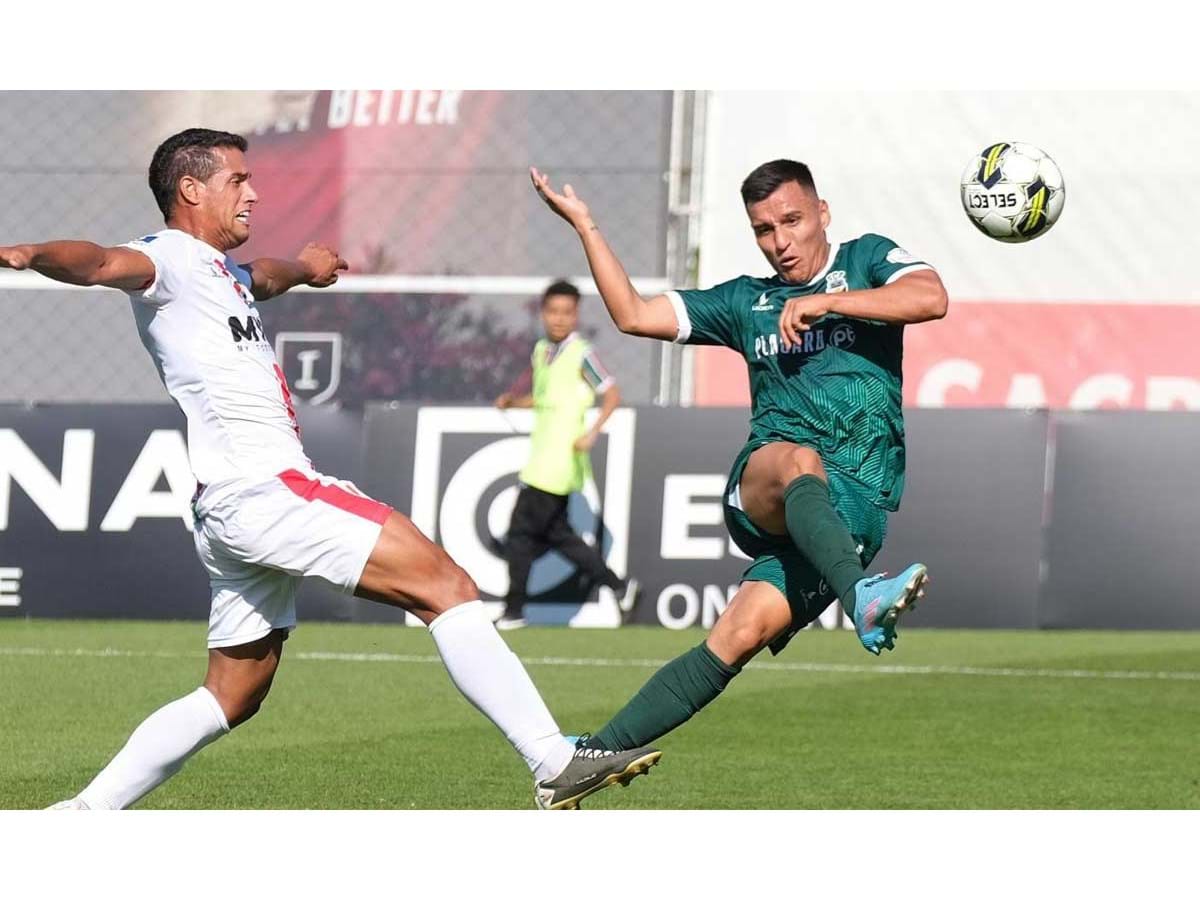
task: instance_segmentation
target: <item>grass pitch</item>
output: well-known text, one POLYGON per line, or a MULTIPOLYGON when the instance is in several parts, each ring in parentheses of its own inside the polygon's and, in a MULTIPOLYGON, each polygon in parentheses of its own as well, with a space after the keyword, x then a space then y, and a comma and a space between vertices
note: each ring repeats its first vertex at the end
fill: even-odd
MULTIPOLYGON (((588 809, 743 808, 1200 808, 1200 780, 1193 760, 1200 707, 1200 634, 908 630, 894 652, 876 660, 861 650, 852 633, 810 631, 797 636, 784 654, 749 666, 715 703, 658 744, 665 752, 661 765, 627 789, 611 788, 584 802, 588 809)), ((532 808, 529 773, 503 739, 453 688, 424 629, 303 623, 288 642, 274 688, 259 716, 197 755, 179 775, 141 802, 142 808, 532 808)), ((153 709, 195 688, 204 672, 203 623, 81 622, 0 620, 0 808, 38 808, 75 794, 117 751, 133 728, 153 709)), ((702 640, 702 632, 638 628, 610 631, 531 629, 506 634, 567 733, 598 729, 663 662, 702 640)))

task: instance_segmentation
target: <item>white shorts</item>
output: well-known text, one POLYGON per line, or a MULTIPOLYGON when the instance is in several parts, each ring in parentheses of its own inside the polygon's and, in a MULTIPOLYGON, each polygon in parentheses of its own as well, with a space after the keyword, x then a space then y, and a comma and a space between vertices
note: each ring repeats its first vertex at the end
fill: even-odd
POLYGON ((295 596, 301 577, 318 577, 347 593, 353 593, 392 507, 369 498, 349 482, 311 472, 288 470, 268 480, 237 480, 206 486, 192 505, 197 519, 193 534, 197 552, 210 577, 212 600, 208 639, 209 648, 236 646, 252 642, 277 629, 294 629, 296 622, 295 596))

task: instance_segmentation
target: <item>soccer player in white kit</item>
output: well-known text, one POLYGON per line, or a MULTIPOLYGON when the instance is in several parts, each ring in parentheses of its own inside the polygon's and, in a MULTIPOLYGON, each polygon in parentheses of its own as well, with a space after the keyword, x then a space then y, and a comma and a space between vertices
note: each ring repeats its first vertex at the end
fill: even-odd
POLYGON ((294 261, 260 258, 241 267, 226 254, 248 240, 256 197, 245 157, 247 142, 238 134, 192 128, 167 139, 153 155, 149 184, 168 227, 117 248, 70 240, 0 247, 0 267, 34 270, 62 282, 118 288, 128 293, 139 333, 169 393, 186 417, 188 453, 198 487, 192 503, 195 546, 212 582, 208 669, 202 687, 154 712, 135 730, 119 753, 76 797, 54 808, 117 809, 128 807, 176 773, 191 755, 256 714, 270 688, 288 633, 296 625, 295 594, 301 577, 318 577, 355 596, 408 609, 427 626, 452 680, 469 701, 498 727, 533 772, 535 801, 542 808, 572 808, 585 795, 643 772, 661 756, 653 747, 615 753, 578 749, 564 737, 525 670, 494 629, 471 578, 404 516, 345 482, 316 472, 304 452, 288 388, 255 306, 301 284, 328 288, 348 266, 334 249, 308 244, 294 261))

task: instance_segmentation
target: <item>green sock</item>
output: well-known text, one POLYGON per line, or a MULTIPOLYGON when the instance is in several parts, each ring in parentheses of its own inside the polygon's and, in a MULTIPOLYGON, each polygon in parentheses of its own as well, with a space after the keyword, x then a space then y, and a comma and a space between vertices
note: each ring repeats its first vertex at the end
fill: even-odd
POLYGON ((704 642, 663 666, 609 722, 586 743, 590 747, 611 750, 627 750, 646 745, 682 724, 719 695, 733 677, 741 671, 741 667, 728 665, 714 654, 704 642))
POLYGON ((796 547, 802 552, 835 593, 848 615, 853 615, 854 599, 853 587, 865 574, 855 541, 843 521, 832 506, 826 482, 814 475, 804 475, 791 482, 784 491, 785 516, 788 533, 796 547))

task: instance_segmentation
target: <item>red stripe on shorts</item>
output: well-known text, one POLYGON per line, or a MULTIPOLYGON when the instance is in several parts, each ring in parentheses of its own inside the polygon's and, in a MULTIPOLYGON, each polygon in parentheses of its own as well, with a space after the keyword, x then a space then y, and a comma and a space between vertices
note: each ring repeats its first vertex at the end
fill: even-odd
POLYGON ((365 496, 352 493, 336 485, 324 484, 317 480, 308 478, 296 470, 286 470, 277 476, 293 493, 309 502, 318 500, 383 526, 392 511, 391 507, 365 496))

